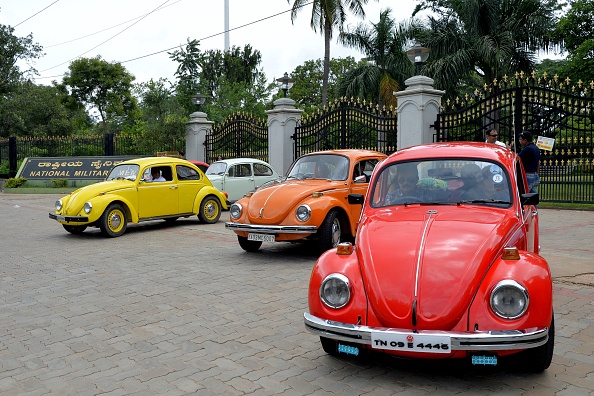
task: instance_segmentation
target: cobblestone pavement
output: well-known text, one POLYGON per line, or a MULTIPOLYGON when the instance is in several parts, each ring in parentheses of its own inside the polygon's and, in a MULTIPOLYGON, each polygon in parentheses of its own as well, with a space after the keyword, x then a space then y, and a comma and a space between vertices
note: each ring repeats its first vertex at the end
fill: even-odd
POLYGON ((247 254, 240 249, 233 234, 224 229, 223 219, 215 225, 202 225, 195 219, 182 219, 170 227, 161 222, 131 226, 123 238, 105 239, 94 228, 79 236, 70 235, 47 216, 57 196, 0 194, 0 395, 187 395, 245 395, 399 395, 449 394, 512 395, 594 395, 594 212, 540 210, 542 254, 550 261, 553 275, 556 334, 555 353, 551 367, 542 374, 519 374, 496 368, 475 368, 456 362, 408 362, 373 354, 361 359, 336 359, 324 354, 317 338, 304 330, 302 315, 307 308, 307 283, 316 255, 300 244, 270 244, 258 254, 247 254))

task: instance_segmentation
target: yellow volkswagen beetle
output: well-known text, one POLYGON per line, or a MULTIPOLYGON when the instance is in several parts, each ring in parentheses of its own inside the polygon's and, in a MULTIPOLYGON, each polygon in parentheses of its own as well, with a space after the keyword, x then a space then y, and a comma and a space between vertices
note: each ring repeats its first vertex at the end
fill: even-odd
POLYGON ((150 157, 128 160, 117 164, 110 172, 105 181, 83 187, 56 201, 54 212, 50 212, 48 217, 61 223, 65 230, 73 234, 80 234, 89 226, 100 228, 103 234, 109 237, 121 236, 126 230, 128 222, 137 223, 145 221, 161 219, 172 223, 180 217, 198 216, 199 220, 205 223, 215 223, 219 220, 222 210, 228 208, 226 196, 214 187, 201 170, 186 160, 167 157, 150 157))

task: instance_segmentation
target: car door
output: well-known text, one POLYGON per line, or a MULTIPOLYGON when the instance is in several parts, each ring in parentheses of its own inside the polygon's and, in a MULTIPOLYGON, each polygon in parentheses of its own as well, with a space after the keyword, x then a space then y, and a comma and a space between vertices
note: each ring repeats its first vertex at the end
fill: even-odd
POLYGON ((270 167, 265 164, 259 163, 253 163, 253 170, 255 186, 258 187, 265 183, 276 179, 277 177, 276 173, 270 167))
POLYGON ((144 169, 143 177, 138 186, 138 195, 139 217, 141 219, 175 215, 179 213, 179 194, 178 183, 173 177, 173 173, 171 165, 158 165, 144 169), (150 177, 152 168, 158 168, 165 181, 153 181, 150 177))
POLYGON ((179 213, 192 213, 196 196, 201 188, 204 187, 204 176, 189 166, 181 165, 176 165, 176 176, 178 181, 179 199, 179 213))
MULTIPOLYGON (((525 249, 532 252, 539 252, 538 243, 538 213, 537 208, 533 205, 523 205, 522 208, 523 231, 525 236, 525 249)), ((521 162, 517 159, 516 164, 517 183, 520 196, 528 192, 526 179, 524 170, 521 162)))
POLYGON ((236 201, 243 197, 246 193, 255 189, 255 183, 251 163, 241 163, 230 166, 229 170, 225 177, 224 188, 228 195, 230 201, 236 201))

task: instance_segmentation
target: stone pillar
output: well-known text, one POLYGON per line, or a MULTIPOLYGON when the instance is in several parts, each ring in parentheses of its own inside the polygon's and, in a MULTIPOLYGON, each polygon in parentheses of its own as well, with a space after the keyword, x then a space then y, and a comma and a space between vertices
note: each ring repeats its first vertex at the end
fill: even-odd
POLYGON ((435 131, 430 125, 434 124, 437 118, 439 111, 441 97, 445 92, 433 88, 434 80, 426 76, 418 75, 410 78, 405 81, 407 88, 403 91, 396 92, 395 95, 398 99, 397 112, 398 116, 397 127, 397 150, 415 145, 429 143, 433 142, 435 131))
POLYGON ((188 159, 206 162, 206 149, 205 145, 206 135, 212 128, 214 122, 207 120, 207 114, 203 112, 198 111, 190 114, 190 121, 186 123, 186 147, 185 158, 188 159))
POLYGON ((279 99, 274 102, 274 109, 266 112, 268 116, 268 124, 269 162, 274 169, 280 174, 285 175, 294 159, 294 140, 291 138, 294 134, 297 123, 301 118, 303 110, 295 108, 295 101, 289 98, 284 97, 279 99))

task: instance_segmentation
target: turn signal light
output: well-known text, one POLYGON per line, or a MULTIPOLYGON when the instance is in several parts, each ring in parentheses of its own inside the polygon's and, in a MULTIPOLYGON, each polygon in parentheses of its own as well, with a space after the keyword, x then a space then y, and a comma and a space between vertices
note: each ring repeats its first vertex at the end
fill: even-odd
POLYGON ((348 242, 343 242, 345 243, 339 243, 337 246, 337 254, 340 255, 348 255, 352 254, 353 250, 353 246, 352 243, 348 242))
POLYGON ((325 194, 321 192, 314 192, 312 195, 313 198, 318 198, 323 196, 325 194))
POLYGON ((502 259, 505 260, 519 260, 520 258, 519 252, 516 246, 512 247, 505 247, 503 252, 502 259))

